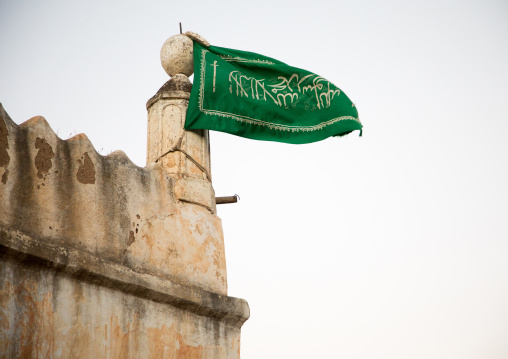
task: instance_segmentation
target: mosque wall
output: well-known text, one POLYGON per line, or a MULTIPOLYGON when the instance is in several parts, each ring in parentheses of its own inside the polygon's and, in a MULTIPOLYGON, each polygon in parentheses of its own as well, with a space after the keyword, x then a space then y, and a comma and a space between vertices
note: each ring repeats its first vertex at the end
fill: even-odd
POLYGON ((249 308, 244 300, 227 296, 227 278, 222 223, 215 213, 215 203, 204 205, 181 199, 175 192, 175 183, 182 187, 186 178, 173 178, 159 163, 152 163, 143 168, 135 166, 121 150, 104 157, 97 153, 85 135, 81 134, 64 141, 54 133, 44 118, 35 117, 18 126, 9 117, 0 104, 0 358, 239 358, 240 327, 249 318, 249 308))

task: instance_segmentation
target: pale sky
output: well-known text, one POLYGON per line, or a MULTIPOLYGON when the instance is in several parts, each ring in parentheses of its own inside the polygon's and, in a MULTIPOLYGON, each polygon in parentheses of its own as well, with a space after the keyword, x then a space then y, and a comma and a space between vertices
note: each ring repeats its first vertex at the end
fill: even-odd
POLYGON ((241 358, 466 359, 507 359, 508 351, 508 146, 505 137, 508 132, 508 4, 505 0, 463 1, 254 1, 40 1, 0 0, 0 101, 17 124, 42 114, 62 139, 83 131, 102 155, 121 149, 139 166, 145 166, 147 120, 145 103, 169 79, 160 64, 159 53, 164 40, 179 32, 178 23, 182 22, 184 31, 198 32, 213 45, 257 52, 322 75, 343 90, 357 106, 364 127, 363 138, 355 134, 307 145, 292 145, 251 140, 214 132, 211 137, 213 183, 217 196, 240 194, 240 203, 218 207, 224 230, 230 295, 248 300, 252 316, 242 328, 241 358))

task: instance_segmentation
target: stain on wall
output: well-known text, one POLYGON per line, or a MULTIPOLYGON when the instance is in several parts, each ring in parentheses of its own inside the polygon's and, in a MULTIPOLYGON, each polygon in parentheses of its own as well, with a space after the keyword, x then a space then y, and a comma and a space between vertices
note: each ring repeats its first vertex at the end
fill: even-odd
POLYGON ((37 169, 37 177, 41 179, 45 179, 49 171, 52 167, 52 160, 55 156, 52 148, 47 142, 44 138, 36 137, 35 148, 39 150, 35 158, 35 165, 37 169))
POLYGON ((96 172, 93 163, 88 154, 88 152, 85 152, 83 158, 82 156, 83 162, 80 158, 78 162, 80 165, 77 172, 76 176, 78 181, 83 184, 95 184, 95 178, 96 172))
POLYGON ((135 232, 131 231, 129 233, 129 238, 127 243, 127 247, 129 247, 133 242, 134 244, 135 238, 134 233, 135 232))
POLYGON ((8 171, 7 167, 10 161, 10 157, 8 151, 9 147, 8 138, 8 132, 6 124, 3 118, 0 116, 0 167, 4 167, 4 172, 0 181, 5 184, 7 183, 8 175, 8 171))

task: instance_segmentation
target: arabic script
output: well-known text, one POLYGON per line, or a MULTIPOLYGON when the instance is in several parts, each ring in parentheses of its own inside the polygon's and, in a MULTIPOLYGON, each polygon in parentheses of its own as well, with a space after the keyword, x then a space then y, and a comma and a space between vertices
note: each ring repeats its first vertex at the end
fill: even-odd
POLYGON ((302 74, 293 74, 288 78, 283 76, 279 76, 275 79, 268 81, 265 79, 257 79, 253 77, 244 75, 239 71, 232 71, 229 75, 229 92, 239 97, 244 97, 251 98, 262 101, 269 101, 280 107, 287 109, 291 106, 294 108, 298 103, 303 102, 306 110, 318 110, 329 107, 334 97, 340 95, 340 90, 328 81, 322 77, 314 74, 300 75, 302 74))

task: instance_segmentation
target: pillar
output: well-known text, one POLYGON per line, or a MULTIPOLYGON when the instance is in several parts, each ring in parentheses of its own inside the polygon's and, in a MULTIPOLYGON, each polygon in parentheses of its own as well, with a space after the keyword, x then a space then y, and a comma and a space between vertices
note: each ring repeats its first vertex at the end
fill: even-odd
POLYGON ((175 195, 178 200, 203 206, 215 214, 215 196, 211 181, 209 137, 208 130, 184 130, 184 124, 192 85, 188 77, 193 73, 193 44, 191 39, 185 35, 175 35, 166 41, 161 50, 161 64, 171 78, 158 91, 147 103, 148 119, 147 164, 155 162, 159 163, 174 180, 175 186, 175 195))

